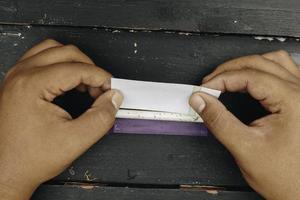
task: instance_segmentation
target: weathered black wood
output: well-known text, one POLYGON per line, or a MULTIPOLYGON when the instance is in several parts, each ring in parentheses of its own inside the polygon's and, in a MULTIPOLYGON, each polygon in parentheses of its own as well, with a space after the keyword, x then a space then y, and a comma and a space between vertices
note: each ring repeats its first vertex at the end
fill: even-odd
MULTIPOLYGON (((291 52, 300 52, 300 46, 296 39, 288 39, 284 42, 280 42, 273 37, 274 41, 270 42, 266 40, 260 41, 252 37, 205 35, 183 35, 175 33, 151 32, 131 32, 111 30, 80 29, 74 28, 35 27, 27 26, 22 27, 0 26, 1 58, 0 69, 2 76, 5 72, 23 52, 34 44, 46 38, 55 38, 64 43, 73 43, 77 45, 101 66, 111 72, 114 76, 124 78, 155 81, 197 84, 201 81, 202 77, 212 71, 216 66, 224 61, 234 57, 280 49, 285 49, 291 52)), ((237 95, 223 95, 222 99, 230 109, 244 121, 248 122, 257 116, 257 109, 240 109, 246 106, 252 108, 256 105, 243 95, 235 94, 237 95)))
POLYGON ((181 184, 212 185, 236 187, 244 187, 246 184, 241 177, 236 166, 228 152, 217 142, 212 139, 191 137, 165 136, 157 136, 135 135, 119 134, 117 135, 109 135, 95 145, 83 156, 79 159, 66 171, 56 178, 57 181, 70 180, 75 180, 110 183, 116 182, 129 183, 138 183, 176 185, 181 184))
POLYGON ((219 191, 214 194, 214 192, 210 193, 203 191, 185 191, 181 189, 150 189, 118 187, 109 187, 87 186, 78 186, 56 185, 44 185, 39 188, 32 198, 32 200, 84 200, 88 199, 99 200, 131 200, 135 199, 150 200, 186 200, 184 199, 191 200, 258 200, 263 199, 252 192, 224 191, 219 191))
MULTIPOLYGON (((259 41, 252 37, 205 35, 182 35, 175 33, 153 32, 132 32, 109 30, 100 30, 83 28, 0 26, 0 71, 4 74, 7 70, 23 52, 34 44, 46 38, 54 38, 64 43, 73 43, 77 45, 93 59, 99 65, 111 72, 118 77, 145 80, 195 84, 199 83, 202 77, 225 60, 242 55, 265 52, 278 49, 285 49, 291 52, 300 52, 299 43, 294 39, 289 39, 285 42, 273 41, 259 41)), ((159 184, 184 184, 217 185, 232 187, 243 187, 247 186, 228 152, 217 142, 213 139, 191 137, 127 135, 109 135, 93 147, 60 176, 56 180, 107 182, 159 184)), ((222 97, 223 102, 241 118, 245 121, 249 121, 259 115, 257 105, 243 95, 226 95, 222 97)), ((75 101, 79 107, 78 99, 73 97, 75 101)))
POLYGON ((200 32, 257 34, 272 35, 299 36, 300 30, 299 22, 300 20, 300 4, 298 0, 290 0, 286 1, 278 0, 230 0, 226 1, 220 0, 152 0, 154 1, 146 0, 99 0, 95 1, 75 0, 71 1, 67 0, 52 0, 48 1, 34 0, 2 0, 0 3, 0 22, 5 23, 25 23, 36 24, 59 25, 81 26, 120 27, 132 29, 157 29, 200 32))

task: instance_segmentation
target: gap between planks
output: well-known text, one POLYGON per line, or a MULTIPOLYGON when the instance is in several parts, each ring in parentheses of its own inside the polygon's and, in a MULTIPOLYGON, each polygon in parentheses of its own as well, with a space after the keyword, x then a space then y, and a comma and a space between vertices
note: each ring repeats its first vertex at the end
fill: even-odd
MULTIPOLYGON (((264 35, 237 33, 214 32, 207 32, 203 31, 199 32, 194 31, 175 30, 171 29, 153 29, 141 28, 121 27, 117 27, 95 26, 83 26, 61 25, 50 24, 26 23, 0 22, 0 26, 9 26, 24 27, 29 29, 35 27, 50 27, 65 28, 69 28, 88 29, 98 31, 104 31, 114 33, 128 32, 133 33, 148 33, 155 32, 169 34, 173 34, 185 36, 217 36, 215 37, 222 36, 227 36, 252 37, 257 40, 263 41, 265 40, 270 42, 275 41, 284 42, 287 40, 291 39, 297 41, 295 42, 300 42, 300 36, 295 36, 275 35, 269 34, 271 35, 264 35)), ((0 35, 4 31, 0 29, 0 35)))
POLYGON ((140 189, 178 189, 184 191, 205 191, 212 194, 215 194, 222 191, 228 191, 249 192, 254 192, 250 187, 244 186, 233 186, 211 185, 201 185, 183 184, 179 185, 173 184, 154 184, 132 183, 128 183, 106 182, 100 182, 78 181, 60 181, 52 180, 54 181, 49 181, 43 184, 46 185, 61 185, 76 186, 84 188, 91 189, 95 187, 103 187, 122 188, 127 187, 125 188, 140 189))

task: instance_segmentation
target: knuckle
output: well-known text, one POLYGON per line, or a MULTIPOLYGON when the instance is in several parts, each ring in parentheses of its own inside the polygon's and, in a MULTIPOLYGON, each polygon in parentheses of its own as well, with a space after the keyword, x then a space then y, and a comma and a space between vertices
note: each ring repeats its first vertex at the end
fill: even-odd
POLYGON ((250 55, 239 58, 235 60, 233 64, 237 65, 239 67, 237 68, 243 69, 254 68, 256 62, 257 63, 263 58, 259 55, 255 55, 257 54, 253 55, 250 55))
POLYGON ((48 39, 44 40, 44 43, 50 46, 57 45, 61 44, 60 43, 53 39, 48 39))
POLYGON ((13 67, 9 69, 6 73, 4 77, 4 80, 6 80, 10 77, 14 75, 12 74, 15 74, 17 70, 17 67, 13 67))
POLYGON ((20 73, 15 76, 15 82, 20 85, 24 85, 28 82, 30 81, 31 77, 32 76, 28 73, 22 72, 24 73, 20 73))
POLYGON ((261 55, 253 54, 255 55, 251 55, 244 57, 244 59, 240 61, 241 65, 242 65, 246 68, 256 68, 257 65, 262 62, 263 59, 261 55))
POLYGON ((64 45, 66 46, 62 47, 66 57, 71 60, 74 61, 85 63, 92 64, 94 64, 92 60, 85 54, 76 46, 72 44, 68 44, 70 45, 64 45))
POLYGON ((252 61, 261 60, 262 58, 262 56, 261 55, 253 54, 255 55, 251 55, 247 57, 247 61, 252 61))
POLYGON ((16 74, 15 74, 9 78, 10 79, 6 81, 6 85, 10 87, 8 88, 13 88, 15 90, 20 90, 18 89, 22 90, 28 86, 28 83, 32 82, 30 81, 31 77, 28 73, 18 73, 16 74))
POLYGON ((282 58, 288 58, 289 57, 289 53, 287 51, 283 50, 280 50, 276 52, 277 56, 281 57, 282 58))
POLYGON ((69 45, 65 45, 64 48, 65 50, 73 52, 79 52, 80 51, 78 47, 72 44, 67 44, 69 45))
POLYGON ((70 45, 67 45, 63 47, 62 47, 65 54, 65 56, 74 61, 82 61, 83 57, 83 54, 78 47, 72 44, 68 44, 70 45))

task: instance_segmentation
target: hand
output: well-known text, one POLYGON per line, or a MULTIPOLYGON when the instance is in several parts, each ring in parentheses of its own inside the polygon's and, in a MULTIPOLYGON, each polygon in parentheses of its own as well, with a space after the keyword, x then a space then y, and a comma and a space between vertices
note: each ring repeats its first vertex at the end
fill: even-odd
POLYGON ((260 102, 263 107, 268 110, 271 114, 265 117, 256 120, 249 125, 243 124, 232 114, 216 99, 204 93, 197 93, 193 94, 190 100, 190 104, 201 116, 207 126, 219 141, 227 147, 234 157, 243 175, 248 183, 259 193, 267 199, 274 200, 279 200, 300 199, 300 107, 300 73, 297 66, 285 51, 279 51, 266 54, 261 56, 257 55, 244 57, 232 60, 221 65, 211 74, 203 79, 203 86, 230 92, 246 91, 253 97, 260 102))
POLYGON ((122 94, 115 90, 109 90, 109 82, 111 75, 98 67, 89 58, 73 45, 63 45, 53 40, 46 40, 28 51, 7 74, 0 90, 0 169, 1 173, 0 180, 0 196, 5 199, 28 199, 39 184, 52 178, 61 172, 92 145, 107 133, 113 124, 116 113, 123 99, 122 94), (73 119, 66 111, 52 103, 54 98, 75 87, 82 91, 89 90, 90 94, 96 99, 92 106, 83 114, 79 118, 73 119))

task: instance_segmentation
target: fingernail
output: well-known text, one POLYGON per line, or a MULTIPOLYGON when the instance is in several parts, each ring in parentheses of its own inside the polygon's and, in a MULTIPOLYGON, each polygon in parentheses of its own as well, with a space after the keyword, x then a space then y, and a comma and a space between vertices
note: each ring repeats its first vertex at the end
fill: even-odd
POLYGON ((206 105, 204 100, 203 99, 199 94, 196 93, 192 95, 190 99, 190 104, 191 106, 196 112, 201 113, 204 109, 206 105))
POLYGON ((112 98, 112 102, 115 108, 118 109, 119 109, 123 101, 123 96, 121 92, 116 90, 115 91, 112 98))

